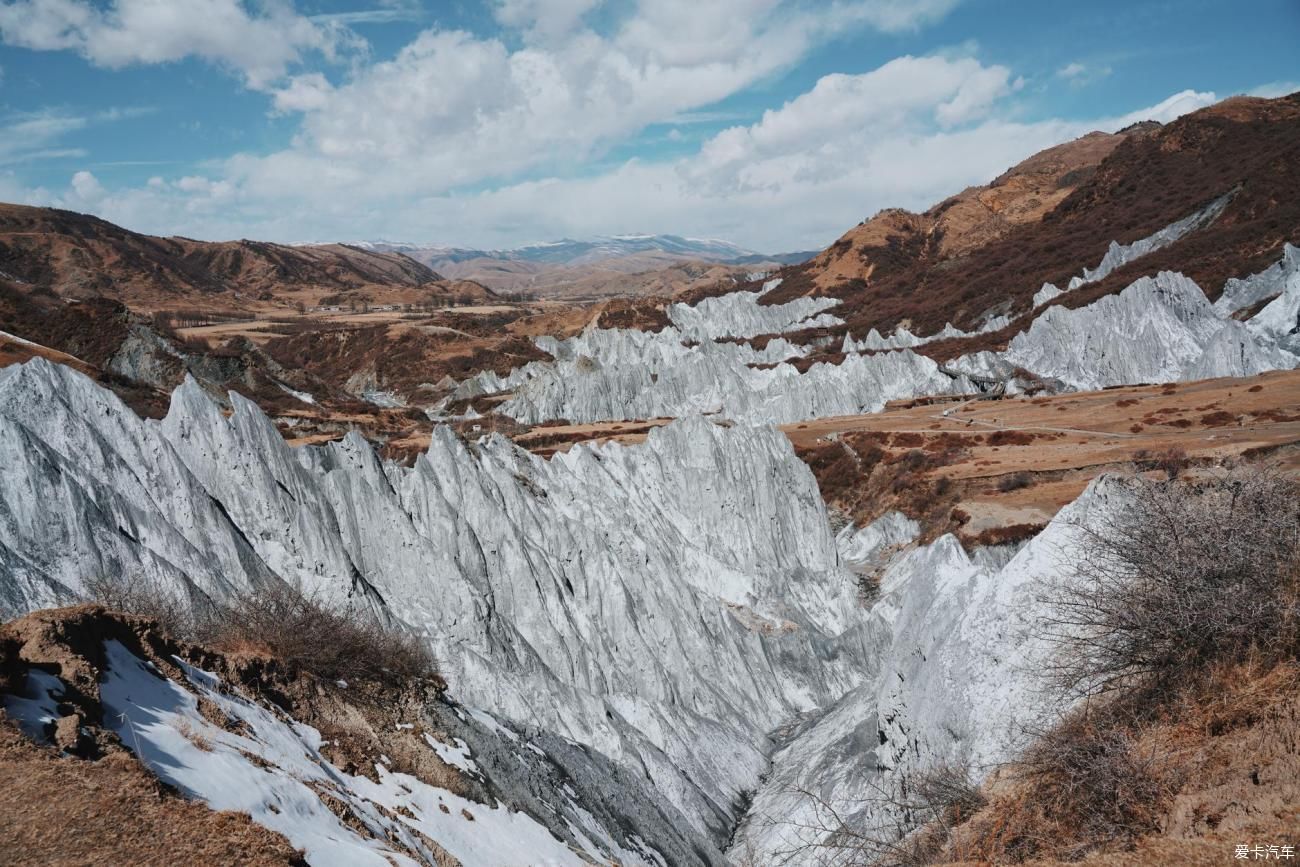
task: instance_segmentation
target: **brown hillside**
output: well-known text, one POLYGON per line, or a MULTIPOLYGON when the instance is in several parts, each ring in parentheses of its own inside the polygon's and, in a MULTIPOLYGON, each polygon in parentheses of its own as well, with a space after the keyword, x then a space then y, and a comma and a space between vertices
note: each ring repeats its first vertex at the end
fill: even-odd
POLYGON ((854 333, 906 324, 919 334, 932 333, 948 321, 970 329, 990 312, 1025 311, 1038 287, 1049 281, 1060 285, 1100 261, 1112 239, 1127 244, 1187 216, 1217 197, 1238 190, 1217 222, 1059 302, 1075 306, 1121 289, 1139 275, 1169 268, 1185 272, 1214 296, 1226 278, 1258 271, 1279 256, 1283 242, 1300 240, 1300 98, 1299 94, 1275 100, 1236 98, 1189 115, 1161 128, 1144 123, 1114 136, 1091 135, 1035 156, 984 188, 968 190, 921 215, 888 210, 850 232, 811 262, 785 269, 784 283, 764 300, 774 304, 807 294, 829 294, 845 300, 839 312, 854 333))
POLYGON ((133 305, 153 306, 179 296, 233 293, 251 297, 302 287, 341 291, 374 285, 416 287, 442 279, 436 272, 399 253, 380 253, 340 244, 298 247, 253 241, 205 242, 178 237, 162 238, 135 233, 94 217, 62 210, 0 204, 0 270, 21 283, 49 289, 65 297, 111 297, 133 305))

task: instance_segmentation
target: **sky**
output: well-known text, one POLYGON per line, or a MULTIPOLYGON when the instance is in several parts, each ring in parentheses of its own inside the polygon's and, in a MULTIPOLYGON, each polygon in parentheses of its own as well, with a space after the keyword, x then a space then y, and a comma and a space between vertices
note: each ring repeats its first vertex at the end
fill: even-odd
POLYGON ((0 0, 0 200, 90 212, 136 231, 216 240, 248 238, 286 242, 387 240, 488 248, 609 234, 662 233, 721 239, 767 253, 820 248, 883 207, 922 209, 971 184, 984 183, 1034 152, 1093 130, 1113 130, 1142 119, 1165 121, 1237 93, 1274 97, 1300 89, 1300 0, 1096 0, 1086 3, 1005 0, 395 0, 0 0))

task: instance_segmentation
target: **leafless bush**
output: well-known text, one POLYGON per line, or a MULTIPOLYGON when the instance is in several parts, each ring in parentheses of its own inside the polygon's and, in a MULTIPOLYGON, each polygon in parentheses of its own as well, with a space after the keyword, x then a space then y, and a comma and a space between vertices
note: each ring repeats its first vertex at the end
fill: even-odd
POLYGON ((100 578, 86 584, 86 595, 92 601, 112 609, 151 618, 177 638, 200 643, 225 652, 257 652, 273 657, 293 671, 302 671, 326 680, 358 680, 394 686, 413 680, 439 677, 436 661, 425 642, 403 630, 385 626, 362 611, 341 610, 285 585, 237 594, 217 603, 197 594, 187 594, 142 577, 100 578))
POLYGON ((1134 464, 1142 471, 1161 470, 1169 480, 1177 478, 1190 466, 1191 462, 1185 450, 1178 446, 1172 446, 1161 451, 1153 452, 1146 449, 1140 449, 1134 452, 1133 457, 1134 464))
POLYGON ((156 621, 176 637, 188 640, 200 640, 213 616, 212 604, 200 594, 190 594, 173 585, 166 585, 146 575, 119 576, 99 575, 84 582, 84 594, 87 600, 116 611, 143 616, 156 621))
POLYGON ((1022 471, 1002 476, 997 483, 997 488, 999 492, 1008 493, 1028 487, 1033 484, 1033 477, 1031 473, 1022 471))
POLYGON ((1134 479, 1127 492, 1127 503, 1086 527, 1087 548, 1073 580, 1060 583, 1049 594, 1050 615, 1044 633, 1060 647, 1051 673, 1057 685, 1068 691, 1100 693, 1141 683, 1165 696, 1190 683, 1213 663, 1239 661, 1251 656, 1271 660, 1295 654, 1300 644, 1300 483, 1258 468, 1200 482, 1153 482, 1134 479))
POLYGON ((425 643, 406 632, 389 628, 356 612, 340 611, 285 586, 240 596, 221 608, 220 632, 214 643, 218 646, 264 647, 271 655, 294 668, 331 680, 361 680, 397 685, 410 680, 436 676, 437 666, 425 643))
POLYGON ((775 853, 782 864, 813 864, 823 867, 918 867, 946 860, 946 849, 952 839, 952 832, 987 803, 970 767, 962 764, 942 764, 925 770, 901 774, 895 784, 878 788, 876 794, 863 799, 836 804, 807 789, 796 790, 812 807, 810 820, 794 826, 796 843, 785 851, 775 853))
POLYGON ((1014 808, 1007 810, 993 828, 980 829, 986 836, 979 843, 978 857, 1001 861, 1018 861, 1041 856, 1072 860, 1101 846, 1122 846, 1143 835, 1158 830, 1165 806, 1183 783, 1170 758, 1153 746, 1144 746, 1123 702, 1093 715, 1080 711, 1038 738, 1011 771, 1024 794, 1014 808))
POLYGON ((968 766, 946 762, 910 778, 906 788, 905 799, 912 811, 930 821, 938 821, 949 827, 960 824, 987 803, 987 799, 974 780, 972 770, 968 766))

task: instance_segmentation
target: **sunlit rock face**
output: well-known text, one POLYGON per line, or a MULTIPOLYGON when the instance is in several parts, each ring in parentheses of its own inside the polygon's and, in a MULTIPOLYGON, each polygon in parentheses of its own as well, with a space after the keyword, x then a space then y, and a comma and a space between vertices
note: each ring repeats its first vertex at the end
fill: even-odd
POLYGON ((576 421, 620 420, 705 413, 752 423, 785 423, 811 418, 879 411, 888 400, 925 394, 974 392, 974 387, 963 377, 944 374, 933 360, 907 350, 869 355, 851 355, 839 364, 815 364, 803 374, 789 363, 759 369, 740 359, 743 348, 728 344, 700 344, 687 354, 658 364, 651 355, 643 362, 625 364, 591 357, 556 362, 543 374, 524 382, 501 407, 503 413, 528 423, 560 418, 576 421))
POLYGON ((793 330, 842 324, 843 320, 824 311, 839 305, 838 299, 823 297, 801 297, 782 304, 765 306, 758 303, 762 297, 779 286, 783 280, 777 278, 764 283, 760 292, 735 292, 704 299, 695 305, 675 304, 669 306, 668 315, 671 322, 687 338, 703 341, 721 337, 748 337, 763 334, 779 334, 793 330))
POLYGON ((1095 389, 1115 385, 1228 376, 1244 376, 1296 365, 1298 359, 1259 331, 1236 322, 1214 307, 1195 283, 1179 273, 1162 272, 1155 276, 1141 278, 1117 295, 1104 297, 1082 308, 1049 307, 1025 331, 1013 338, 1002 357, 1007 362, 1080 389, 1095 389))
MULTIPOLYGON (((906 778, 939 766, 966 767, 977 781, 1022 750, 1034 729, 1065 708, 1041 675, 1053 651, 1042 630, 1049 587, 1073 579, 1071 569, 1087 543, 1087 530, 1125 499, 1123 484, 1105 479, 1097 481, 1009 560, 995 555, 970 557, 953 536, 893 554, 881 577, 881 597, 871 610, 871 635, 880 648, 869 681, 844 695, 832 708, 793 727, 756 795, 730 851, 737 859, 750 858, 752 863, 821 864, 832 810, 851 828, 889 840, 892 832, 909 827, 896 795, 906 778)), ((888 515, 879 524, 856 532, 865 553, 880 554, 884 540, 907 538, 906 524, 888 515)))
POLYGON ((462 383, 452 398, 465 398, 487 393, 513 392, 498 411, 527 424, 560 419, 582 422, 707 414, 750 423, 784 423, 819 417, 879 411, 888 400, 925 394, 974 392, 974 386, 962 376, 945 374, 932 360, 907 350, 869 355, 851 355, 840 364, 817 364, 802 373, 787 361, 809 355, 813 348, 777 337, 757 349, 748 343, 716 338, 745 338, 840 323, 824 310, 839 303, 827 298, 800 298, 782 305, 762 306, 758 300, 781 282, 772 279, 761 292, 738 292, 704 300, 693 306, 674 304, 668 311, 674 324, 658 332, 592 328, 570 339, 538 338, 537 345, 555 358, 551 362, 533 362, 504 376, 486 372, 462 383))
POLYGON ((358 435, 321 447, 290 448, 258 408, 234 394, 229 417, 191 381, 177 389, 165 420, 140 421, 108 391, 67 368, 36 360, 0 373, 0 446, 4 451, 0 505, 0 595, 5 615, 71 600, 97 575, 108 574, 214 596, 283 580, 331 600, 371 608, 428 636, 459 699, 507 718, 570 738, 640 771, 699 834, 720 842, 736 817, 741 793, 756 786, 772 746, 768 733, 796 715, 830 703, 863 681, 869 668, 867 617, 857 603, 854 577, 841 567, 815 480, 780 433, 770 428, 722 427, 697 416, 655 431, 642 446, 579 446, 546 462, 499 438, 469 445, 442 428, 412 469, 381 462, 358 435))

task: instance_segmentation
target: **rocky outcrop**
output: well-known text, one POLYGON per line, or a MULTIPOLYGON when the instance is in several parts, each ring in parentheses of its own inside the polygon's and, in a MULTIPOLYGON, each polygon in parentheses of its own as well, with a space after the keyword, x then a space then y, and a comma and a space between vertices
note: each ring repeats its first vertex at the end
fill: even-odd
POLYGON ((777 334, 795 330, 842 324, 842 320, 824 311, 839 305, 838 299, 822 297, 802 297, 783 304, 764 306, 759 303, 763 297, 780 286, 782 280, 778 278, 766 281, 758 292, 735 292, 704 299, 694 305, 672 304, 668 310, 670 321, 689 339, 704 341, 722 337, 748 337, 761 334, 777 334))
POLYGON ((925 394, 973 392, 973 386, 965 378, 945 376, 933 360, 906 350, 869 355, 851 355, 838 364, 817 363, 803 373, 788 363, 762 370, 740 360, 737 349, 705 344, 664 364, 652 356, 642 363, 621 364, 588 357, 548 366, 515 390, 514 396, 500 407, 502 412, 522 421, 533 423, 555 418, 583 421, 647 418, 705 413, 749 423, 786 423, 810 418, 880 411, 888 400, 925 394))
MULTIPOLYGON (((1212 305, 1198 286, 1180 273, 1162 272, 1155 277, 1142 277, 1116 296, 1106 296, 1082 308, 1049 307, 996 358, 1009 365, 1024 368, 1044 378, 1055 378, 1076 389, 1096 389, 1116 385, 1233 376, 1247 376, 1271 370, 1294 368, 1300 359, 1286 348, 1287 314, 1280 314, 1281 328, 1253 320, 1243 325, 1212 305)), ((956 359, 950 367, 964 371, 993 368, 994 357, 982 352, 979 357, 956 359)), ((1289 302, 1279 297, 1279 310, 1289 302)))
MULTIPOLYGON (((872 677, 823 714, 806 719, 777 753, 730 852, 753 863, 818 863, 839 820, 862 834, 888 840, 910 826, 899 793, 907 778, 940 766, 969 768, 976 781, 1017 754, 1049 715, 1063 710, 1040 676, 1052 650, 1040 631, 1044 591, 1056 581, 1068 581, 1088 528, 1125 496, 1122 482, 1099 480, 1008 561, 968 556, 954 537, 945 535, 932 544, 893 554, 881 577, 881 597, 871 610, 873 637, 881 647, 872 664, 872 677)), ((866 527, 878 541, 896 537, 903 526, 888 515, 880 528, 866 527)))
POLYGON ((95 575, 126 576, 212 596, 283 580, 329 600, 373 610, 429 637, 458 699, 587 746, 649 779, 666 807, 680 812, 691 831, 720 845, 737 815, 742 792, 755 786, 771 751, 769 732, 796 714, 830 703, 864 680, 871 658, 854 579, 841 568, 814 479, 779 432, 689 418, 654 431, 642 446, 579 446, 546 462, 498 437, 469 445, 442 428, 412 469, 383 463, 357 434, 323 447, 289 448, 257 407, 234 394, 229 417, 191 381, 178 389, 162 422, 141 421, 107 391, 66 368, 38 360, 0 372, 0 595, 6 615, 68 601, 95 575))
POLYGON ((1259 273, 1242 278, 1231 278, 1225 284, 1222 294, 1215 303, 1215 307, 1219 312, 1230 315, 1243 311, 1282 294, 1293 284, 1300 273, 1300 248, 1288 243, 1284 247, 1282 259, 1259 273))
POLYGON ((591 328, 568 340, 540 337, 536 345, 555 359, 550 362, 534 362, 501 376, 488 371, 461 384, 451 398, 462 399, 489 393, 514 392, 498 410, 522 422, 533 424, 559 418, 575 422, 638 419, 701 413, 749 423, 783 423, 817 417, 879 411, 888 400, 922 394, 970 392, 975 388, 962 377, 945 375, 933 361, 908 351, 849 357, 839 364, 820 363, 802 372, 786 361, 806 356, 813 350, 782 338, 768 339, 760 350, 744 342, 714 341, 721 337, 745 338, 830 324, 829 314, 819 312, 835 304, 833 299, 801 298, 783 305, 761 306, 758 300, 781 283, 771 279, 760 292, 738 292, 704 300, 693 306, 678 304, 669 309, 674 325, 657 332, 591 328))

